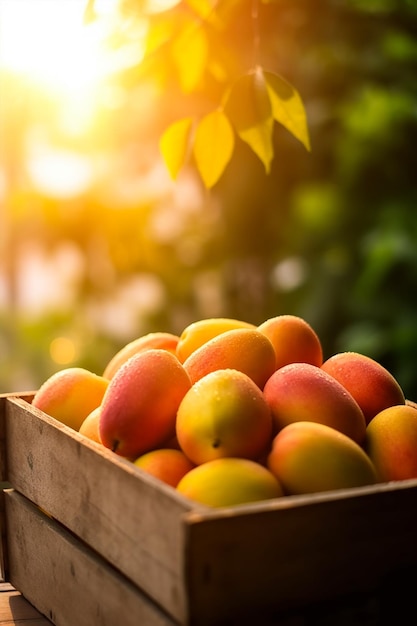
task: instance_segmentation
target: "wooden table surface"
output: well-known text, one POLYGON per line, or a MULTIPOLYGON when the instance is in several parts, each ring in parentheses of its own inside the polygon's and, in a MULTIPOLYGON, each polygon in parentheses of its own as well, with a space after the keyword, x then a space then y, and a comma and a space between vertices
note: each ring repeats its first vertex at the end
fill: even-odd
POLYGON ((43 616, 17 591, 8 582, 0 582, 0 626, 52 626, 50 621, 43 616))

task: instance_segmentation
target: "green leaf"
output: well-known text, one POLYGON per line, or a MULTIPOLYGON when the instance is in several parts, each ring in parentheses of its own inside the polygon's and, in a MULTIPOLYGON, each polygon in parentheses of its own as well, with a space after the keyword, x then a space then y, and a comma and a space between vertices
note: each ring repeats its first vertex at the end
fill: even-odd
POLYGON ((308 151, 311 151, 310 141, 305 109, 300 96, 296 89, 280 76, 274 73, 268 72, 264 72, 264 76, 272 107, 273 116, 276 121, 280 123, 300 141, 301 141, 308 151))
POLYGON ((208 43, 206 33, 200 24, 193 21, 192 23, 187 24, 178 36, 173 42, 172 51, 173 58, 178 74, 181 88, 184 93, 191 93, 198 85, 205 71, 208 57, 208 43))
POLYGON ((204 183, 207 188, 211 188, 219 179, 231 158, 234 147, 234 135, 232 127, 228 119, 222 110, 216 110, 206 115, 198 124, 196 131, 194 146, 194 153, 196 164, 204 183))
POLYGON ((264 165, 267 173, 270 171, 270 165, 274 154, 272 136, 274 119, 272 113, 271 103, 262 70, 258 67, 256 70, 242 76, 233 84, 228 95, 225 106, 225 111, 242 140, 246 142, 260 159, 264 165))
POLYGON ((188 157, 191 131, 193 121, 192 118, 185 118, 175 122, 168 127, 163 134, 160 140, 160 150, 168 170, 172 178, 176 179, 179 172, 185 163, 188 157))

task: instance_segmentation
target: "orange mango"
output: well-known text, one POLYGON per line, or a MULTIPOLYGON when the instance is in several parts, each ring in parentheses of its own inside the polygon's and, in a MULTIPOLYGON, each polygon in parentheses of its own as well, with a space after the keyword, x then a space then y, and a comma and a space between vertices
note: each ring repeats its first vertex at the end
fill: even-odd
POLYGON ((275 437, 266 465, 277 478, 287 495, 307 494, 338 489, 358 487, 377 483, 377 476, 375 468, 371 460, 360 445, 344 434, 326 425, 312 422, 295 422, 282 429, 275 437))
POLYGON ((50 376, 37 390, 32 401, 33 406, 66 425, 78 431, 84 420, 91 411, 100 405, 109 384, 108 380, 84 368, 78 367, 69 367, 58 371, 50 376))
POLYGON ((364 416, 358 404, 345 388, 329 374, 318 367, 307 363, 293 363, 282 367, 274 372, 267 382, 263 390, 265 398, 271 409, 276 433, 292 422, 305 421, 321 423, 339 430, 361 445, 364 441, 366 432, 366 425, 364 416))
POLYGON ((211 339, 197 349, 184 361, 183 365, 193 384, 209 373, 221 369, 233 369, 241 371, 247 375, 262 389, 265 383, 275 369, 275 351, 269 339, 256 329, 241 328, 227 331, 211 339))
POLYGON ((147 473, 157 478, 163 482, 175 488, 184 475, 196 466, 187 457, 182 451, 177 449, 162 448, 147 452, 139 457, 134 461, 134 465, 140 468, 147 473))
POLYGON ((110 381, 102 402, 100 420, 100 436, 103 444, 121 456, 134 459, 152 449, 160 447, 175 435, 176 414, 180 403, 185 394, 191 386, 189 376, 175 355, 165 349, 148 349, 132 356, 118 369, 110 381))
POLYGON ((322 364, 321 368, 341 383, 357 401, 363 412, 367 425, 375 415, 384 409, 394 405, 405 403, 405 399, 401 386, 391 373, 377 361, 360 353, 352 352, 341 352, 333 355, 322 364))
POLYGON ((176 352, 180 361, 184 362, 190 355, 193 352, 211 339, 227 331, 242 328, 257 328, 252 324, 242 320, 231 318, 222 318, 209 318, 196 321, 187 326, 182 332, 179 338, 176 352))
POLYGON ((110 360, 107 364, 103 372, 105 378, 111 379, 120 366, 126 362, 133 355, 145 350, 152 349, 165 349, 175 354, 179 338, 177 335, 161 331, 146 334, 137 338, 123 346, 110 360))
POLYGON ((101 406, 99 406, 89 413, 82 423, 79 429, 79 433, 83 435, 91 440, 101 444, 101 439, 99 431, 99 422, 100 418, 101 406))
POLYGON ((323 354, 321 342, 317 334, 309 323, 299 316, 289 315, 281 315, 268 319, 258 326, 258 330, 267 336, 271 342, 275 350, 276 356, 276 370, 288 364, 296 362, 305 362, 313 365, 320 366, 323 361, 323 354))
POLYGON ((417 410, 414 406, 401 404, 384 409, 371 420, 367 427, 365 448, 376 468, 381 481, 393 481, 417 478, 417 410))
POLYGON ((207 462, 194 468, 183 477, 177 485, 177 489, 180 493, 188 498, 205 505, 215 507, 232 506, 281 497, 283 493, 281 485, 272 473, 266 468, 254 461, 240 458, 223 458, 207 462))
POLYGON ((230 369, 210 372, 194 384, 184 396, 177 413, 176 430, 178 443, 187 456, 197 465, 217 458, 228 457, 241 457, 255 460, 262 455, 269 446, 272 439, 272 419, 270 410, 260 389, 251 378, 242 372, 230 369))

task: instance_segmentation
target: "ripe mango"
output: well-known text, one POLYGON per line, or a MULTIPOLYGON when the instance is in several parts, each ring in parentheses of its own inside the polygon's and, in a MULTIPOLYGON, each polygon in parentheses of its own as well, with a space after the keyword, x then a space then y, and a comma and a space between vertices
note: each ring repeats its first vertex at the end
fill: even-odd
POLYGON ((36 407, 64 424, 78 431, 85 418, 101 403, 109 383, 107 379, 81 367, 68 367, 54 373, 39 387, 32 401, 32 406, 36 407))
POLYGON ((329 374, 317 366, 305 363, 291 363, 275 371, 266 383, 263 391, 265 398, 271 409, 276 433, 290 423, 301 421, 317 422, 334 428, 350 437, 360 445, 364 442, 366 431, 366 425, 364 416, 358 404, 347 390, 329 374))
POLYGON ((367 427, 365 448, 376 468, 381 481, 393 481, 417 478, 417 410, 414 406, 401 404, 384 409, 371 420, 367 427))
POLYGON ((217 458, 228 457, 241 457, 255 460, 268 450, 272 439, 272 419, 270 410, 260 389, 251 378, 242 372, 230 369, 213 371, 203 377, 190 388, 182 400, 177 413, 176 427, 177 439, 182 450, 197 465, 217 458))
POLYGON ((384 409, 394 405, 405 404, 405 399, 403 391, 399 383, 391 373, 377 361, 360 353, 352 352, 341 352, 333 355, 322 364, 321 368, 341 383, 357 401, 362 410, 367 425, 375 415, 384 409))
POLYGON ((147 473, 167 484, 175 488, 184 475, 194 468, 195 466, 180 449, 160 448, 160 449, 152 450, 140 456, 133 462, 135 466, 140 468, 147 473))
POLYGON ((274 349, 268 338, 255 328, 241 328, 224 332, 209 340, 193 352, 183 363, 184 368, 188 373, 193 384, 209 373, 221 369, 233 369, 241 371, 247 375, 262 389, 265 383, 274 371, 276 358, 274 349))
POLYGON ((299 316, 289 315, 281 315, 268 319, 258 326, 258 330, 267 336, 270 340, 275 350, 276 356, 276 369, 295 362, 303 362, 318 366, 322 365, 323 359, 323 354, 321 342, 317 334, 308 322, 299 316))
POLYGON ((79 433, 91 440, 101 444, 101 440, 99 430, 99 422, 100 418, 101 406, 98 406, 92 411, 86 417, 82 423, 79 428, 79 433))
POLYGON ((267 466, 277 478, 287 495, 307 494, 338 489, 358 487, 377 483, 377 474, 372 462, 361 446, 342 433, 326 425, 312 422, 295 422, 283 428, 276 436, 273 441, 272 448, 267 460, 267 466))
POLYGON ((111 379, 120 366, 124 364, 130 357, 144 350, 151 349, 164 349, 176 354, 176 348, 180 337, 171 333, 161 331, 148 333, 133 340, 121 348, 110 360, 107 364, 103 372, 103 378, 111 379))
POLYGON ((224 332, 235 329, 244 328, 257 328, 252 324, 242 320, 231 318, 208 318, 196 321, 187 326, 180 335, 176 351, 177 356, 182 363, 190 356, 189 355, 208 341, 224 332))
POLYGON ((214 507, 231 506, 281 497, 283 493, 282 487, 274 475, 266 468, 255 461, 239 458, 224 458, 213 460, 198 466, 187 473, 178 483, 177 490, 183 495, 202 504, 214 507))
POLYGON ((191 386, 190 379, 177 357, 167 350, 159 349, 149 349, 132 356, 118 369, 110 381, 102 402, 99 426, 100 436, 103 444, 121 456, 135 459, 149 450, 160 447, 169 439, 175 435, 176 414, 180 403, 185 394, 191 386))

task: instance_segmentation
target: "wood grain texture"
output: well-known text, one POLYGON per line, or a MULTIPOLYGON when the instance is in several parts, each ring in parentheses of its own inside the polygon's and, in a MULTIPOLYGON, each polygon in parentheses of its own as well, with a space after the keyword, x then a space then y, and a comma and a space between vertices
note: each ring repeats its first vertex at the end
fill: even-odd
POLYGON ((183 578, 184 554, 182 516, 192 507, 172 489, 115 454, 60 423, 18 398, 9 398, 5 410, 7 458, 7 479, 15 488, 73 532, 128 577, 178 619, 185 620, 187 610, 187 596, 183 578))
MULTIPOLYGON (((63 542, 59 524, 44 515, 29 502, 12 523, 11 512, 20 495, 6 493, 10 571, 20 590, 49 616, 49 608, 37 603, 43 598, 45 582, 39 587, 34 571, 40 567, 47 582, 53 580, 62 557, 66 565, 59 575, 59 601, 65 597, 63 589, 79 583, 98 594, 91 579, 72 575, 71 563, 93 550, 108 576, 121 572, 118 606, 125 620, 124 594, 136 593, 148 595, 151 607, 155 601, 176 623, 189 626, 294 625, 347 624, 380 626, 379 615, 406 607, 417 583, 417 540, 417 479, 304 496, 292 496, 244 506, 216 509, 194 505, 170 488, 114 454, 43 414, 21 399, 8 397, 4 402, 5 445, 7 449, 7 478, 14 488, 42 508, 71 532, 63 542), (23 551, 32 561, 32 570, 26 570, 18 556, 23 551), (44 538, 39 529, 50 528, 44 538)), ((109 605, 117 612, 109 591, 109 605)), ((52 612, 53 622, 61 616, 52 612)), ((65 621, 61 626, 76 626, 65 621)))
MULTIPOLYGON (((205 616, 201 622, 208 626, 215 616, 211 611, 214 606, 221 607, 222 617, 242 620, 267 618, 280 613, 309 614, 310 607, 319 606, 323 615, 326 606, 336 601, 343 605, 346 596, 378 597, 387 582, 400 580, 403 572, 407 572, 405 579, 410 579, 410 572, 417 572, 417 481, 405 481, 399 485, 388 485, 344 491, 319 495, 313 499, 297 497, 236 510, 238 524, 229 510, 201 516, 193 513, 188 516, 188 544, 193 547, 189 554, 188 571, 190 615, 205 616), (241 598, 251 598, 247 603, 241 598)), ((404 594, 399 588, 397 598, 399 607, 409 599, 409 587, 403 585, 404 594)))
POLYGON ((57 626, 135 626, 142 624, 149 626, 173 626, 174 622, 132 584, 97 555, 17 492, 10 490, 5 493, 6 510, 8 526, 14 529, 8 540, 11 584, 17 589, 23 591, 26 598, 57 626))

